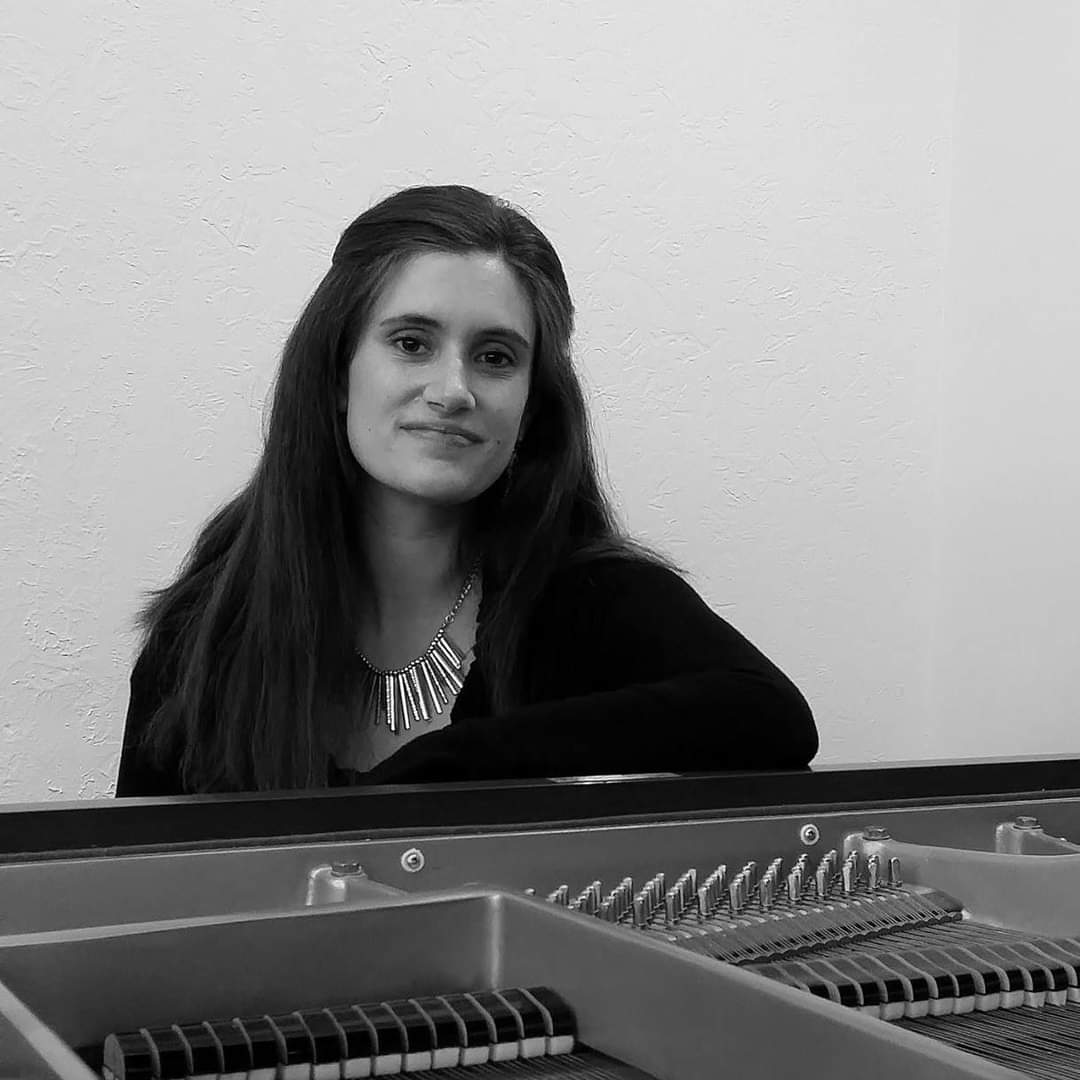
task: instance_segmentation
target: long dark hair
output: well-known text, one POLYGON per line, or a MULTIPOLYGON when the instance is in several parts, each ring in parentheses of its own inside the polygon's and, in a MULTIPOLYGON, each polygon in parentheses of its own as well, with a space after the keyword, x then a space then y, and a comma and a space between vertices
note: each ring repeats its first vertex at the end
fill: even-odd
POLYGON ((497 713, 521 703, 519 648, 529 615, 554 570, 566 561, 604 556, 657 557, 621 534, 597 476, 585 401, 569 355, 575 313, 561 263, 549 240, 521 210, 468 186, 408 187, 381 201, 348 225, 335 249, 330 266, 284 344, 262 456, 248 484, 205 524, 172 585, 153 592, 139 617, 144 647, 155 649, 169 691, 146 725, 141 746, 158 763, 178 755, 183 786, 189 792, 325 786, 335 733, 333 717, 348 697, 355 639, 354 608, 363 591, 362 558, 357 529, 359 472, 336 401, 351 359, 380 292, 404 261, 426 251, 497 254, 511 267, 533 307, 536 335, 526 423, 511 472, 478 499, 475 509, 480 532, 498 540, 484 545, 484 608, 475 650, 497 713))

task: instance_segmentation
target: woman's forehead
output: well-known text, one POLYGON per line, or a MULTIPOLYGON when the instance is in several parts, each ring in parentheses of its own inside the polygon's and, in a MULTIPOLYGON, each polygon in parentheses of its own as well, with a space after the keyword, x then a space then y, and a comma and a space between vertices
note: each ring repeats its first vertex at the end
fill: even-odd
POLYGON ((513 331, 532 346, 533 307, 512 268, 498 255, 482 252, 460 253, 426 252, 412 257, 400 267, 387 283, 373 309, 372 316, 375 323, 418 315, 450 330, 474 331, 498 328, 513 331))

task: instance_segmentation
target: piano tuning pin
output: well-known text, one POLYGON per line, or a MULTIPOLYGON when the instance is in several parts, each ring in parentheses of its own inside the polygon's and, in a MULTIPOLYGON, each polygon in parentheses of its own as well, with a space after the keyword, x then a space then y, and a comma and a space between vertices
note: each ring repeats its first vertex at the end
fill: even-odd
POLYGON ((846 860, 841 870, 841 876, 842 888, 845 896, 851 894, 853 887, 853 871, 852 864, 846 860))
POLYGON ((647 924, 647 919, 644 900, 640 894, 633 902, 633 923, 636 928, 644 928, 647 924))
POLYGON ((696 897, 699 917, 706 918, 711 912, 711 906, 707 888, 703 885, 696 893, 696 897))
POLYGON ((695 881, 689 870, 681 879, 680 896, 682 906, 684 907, 689 904, 695 892, 695 881))
POLYGON ((754 861, 748 861, 742 871, 748 875, 748 884, 751 888, 755 886, 757 882, 757 863, 754 861))
POLYGON ((876 891, 879 886, 879 860, 877 854, 870 856, 867 861, 867 878, 868 886, 871 891, 876 891))
POLYGON ((698 874, 696 868, 692 868, 687 871, 687 875, 689 884, 689 891, 690 895, 696 894, 698 887, 698 874))
POLYGON ((801 892, 799 881, 799 876, 797 870, 794 870, 789 873, 787 878, 788 896, 789 901, 794 904, 799 900, 801 892))
POLYGON ((665 921, 667 926, 671 927, 676 923, 679 913, 677 907, 677 898, 678 894, 674 889, 669 891, 665 896, 665 921))
POLYGON ((765 875, 759 883, 758 892, 758 897, 759 903, 763 911, 767 911, 770 906, 770 890, 771 878, 765 875))
POLYGON ((824 900, 828 897, 829 877, 828 868, 823 861, 819 867, 815 876, 815 882, 818 900, 824 900))
POLYGON ((900 861, 898 857, 890 857, 888 865, 888 870, 889 884, 897 888, 903 884, 900 868, 900 861))

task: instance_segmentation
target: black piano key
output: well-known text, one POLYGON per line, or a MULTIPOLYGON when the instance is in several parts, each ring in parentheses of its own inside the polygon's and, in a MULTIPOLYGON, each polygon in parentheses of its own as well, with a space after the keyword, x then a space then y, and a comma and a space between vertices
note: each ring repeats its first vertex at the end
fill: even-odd
POLYGON ((309 1010, 292 1014, 306 1027, 312 1049, 313 1079, 319 1080, 323 1077, 340 1077, 338 1067, 345 1051, 344 1039, 333 1019, 323 1010, 309 1010))
POLYGON ((428 1019, 431 1024, 434 1037, 433 1056, 433 1068, 443 1068, 459 1065, 464 1037, 458 1016, 442 1001, 434 996, 410 1000, 428 1019))
POLYGON ((386 1003, 404 1028, 407 1053, 414 1054, 434 1051, 435 1046, 435 1034, 432 1024, 413 1000, 397 1000, 386 1003))
POLYGON ((571 1051, 577 1036, 576 1020, 568 1004, 553 990, 547 987, 531 987, 524 990, 527 996, 539 1004, 552 1024, 549 1036, 549 1053, 562 1053, 571 1051))
POLYGON ((451 1008, 461 1021, 460 1030, 464 1031, 465 1039, 463 1045, 466 1048, 490 1047, 494 1037, 493 1027, 486 1014, 464 994, 442 995, 442 1000, 451 1008))
POLYGON ((402 1058, 405 1052, 404 1032, 397 1019, 383 1002, 361 1004, 354 1007, 367 1019, 375 1034, 376 1046, 375 1057, 380 1058, 402 1058))
POLYGON ((350 1006, 337 1006, 325 1010, 341 1030, 345 1040, 345 1053, 347 1061, 368 1062, 368 1068, 375 1055, 375 1038, 373 1030, 361 1014, 350 1006))
POLYGON ((493 1037, 492 1061, 505 1061, 517 1059, 520 1055, 520 1028, 516 1013, 492 991, 479 991, 464 995, 479 1007, 488 1016, 493 1037))
POLYGON ((494 1023, 495 1037, 498 1042, 515 1042, 524 1035, 517 1014, 494 991, 477 991, 467 995, 489 1015, 494 1023))
POLYGON ((118 1080, 152 1080, 155 1074, 153 1053, 150 1042, 143 1031, 111 1034, 104 1039, 103 1054, 104 1067, 118 1080))
POLYGON ((267 1070, 277 1070, 278 1064, 285 1064, 280 1060, 279 1037, 273 1024, 265 1017, 242 1019, 234 1018, 234 1023, 239 1026, 248 1039, 251 1053, 251 1061, 250 1072, 255 1073, 267 1070))
POLYGON ((171 1027, 160 1027, 149 1029, 143 1029, 155 1046, 157 1058, 156 1075, 163 1080, 181 1080, 191 1075, 189 1053, 186 1042, 177 1030, 171 1027))
POLYGON ((201 1023, 174 1025, 174 1029, 182 1036, 186 1043, 190 1054, 190 1075, 195 1077, 212 1076, 216 1077, 221 1071, 221 1064, 217 1042, 211 1033, 207 1031, 201 1023))
POLYGON ((412 1000, 413 1004, 420 1008, 432 1023, 435 1049, 447 1049, 461 1046, 461 1036, 459 1024, 455 1013, 440 998, 426 997, 412 1000))
POLYGON ((509 988, 497 992, 500 998, 516 1011, 521 1026, 522 1038, 527 1039, 543 1037, 548 1033, 543 1015, 535 1001, 531 1000, 520 990, 516 988, 509 988))
POLYGON ((204 1026, 214 1035, 220 1049, 221 1073, 225 1075, 236 1074, 246 1074, 252 1067, 252 1059, 250 1045, 242 1030, 231 1020, 214 1020, 205 1022, 204 1026))
POLYGON ((930 997, 930 986, 928 980, 922 976, 915 975, 908 978, 912 988, 912 1001, 917 1002, 929 1001, 930 997))
POLYGON ((311 1038, 306 1026, 295 1013, 268 1015, 264 1017, 278 1030, 280 1063, 283 1067, 282 1080, 307 1080, 310 1076, 310 1068, 314 1053, 311 1038))

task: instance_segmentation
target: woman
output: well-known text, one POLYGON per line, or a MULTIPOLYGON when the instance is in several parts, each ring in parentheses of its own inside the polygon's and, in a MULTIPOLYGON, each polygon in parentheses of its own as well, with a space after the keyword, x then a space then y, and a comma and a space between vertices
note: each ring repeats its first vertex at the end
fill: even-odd
POLYGON ((175 583, 155 593, 140 617, 144 645, 134 668, 118 785, 120 795, 275 789, 353 783, 806 766, 818 748, 814 721, 800 692, 764 655, 712 611, 663 560, 619 533, 596 476, 582 391, 569 359, 574 310, 560 261, 547 239, 520 211, 467 186, 404 189, 365 212, 344 231, 327 272, 285 343, 263 455, 248 485, 205 525, 175 583))

